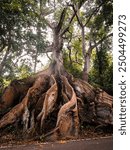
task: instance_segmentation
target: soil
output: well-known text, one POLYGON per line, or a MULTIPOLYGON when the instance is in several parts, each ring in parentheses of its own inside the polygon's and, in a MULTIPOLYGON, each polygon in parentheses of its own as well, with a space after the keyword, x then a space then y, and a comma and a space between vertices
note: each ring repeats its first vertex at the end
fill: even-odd
POLYGON ((67 150, 65 149, 70 150, 95 150, 96 147, 96 150, 113 150, 113 139, 110 135, 110 137, 106 137, 90 139, 81 139, 75 140, 63 141, 63 140, 55 142, 40 143, 38 142, 31 143, 27 143, 20 145, 9 145, 1 146, 0 144, 0 150, 44 150, 42 149, 47 150, 67 150))
MULTIPOLYGON (((32 144, 36 143, 40 143, 41 142, 40 140, 28 139, 23 136, 23 133, 21 129, 21 131, 16 129, 16 126, 15 129, 13 125, 9 125, 11 126, 6 127, 6 129, 2 130, 1 128, 0 133, 0 146, 15 145, 29 144, 34 143, 32 144)), ((80 137, 79 135, 78 139, 86 139, 93 138, 91 139, 95 138, 106 137, 112 136, 112 126, 103 127, 101 126, 88 125, 86 126, 82 126, 81 128, 80 137)), ((71 139, 75 139, 71 137, 67 139, 62 140, 64 141, 67 141, 71 139)), ((45 142, 47 141, 42 141, 45 142)))

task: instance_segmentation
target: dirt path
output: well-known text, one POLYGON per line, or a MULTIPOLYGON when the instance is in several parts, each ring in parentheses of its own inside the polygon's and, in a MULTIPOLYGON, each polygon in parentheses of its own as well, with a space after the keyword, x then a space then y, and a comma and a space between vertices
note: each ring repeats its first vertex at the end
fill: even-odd
POLYGON ((36 143, 21 145, 16 145, 0 146, 0 150, 112 150, 113 148, 113 141, 112 137, 106 137, 108 138, 92 139, 86 139, 74 141, 70 141, 66 142, 67 141, 62 141, 55 143, 36 143))

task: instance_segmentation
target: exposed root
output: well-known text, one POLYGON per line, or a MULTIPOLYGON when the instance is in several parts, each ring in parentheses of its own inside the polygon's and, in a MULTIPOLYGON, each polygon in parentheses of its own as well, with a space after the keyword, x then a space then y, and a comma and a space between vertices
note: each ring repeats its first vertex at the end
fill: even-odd
POLYGON ((65 137, 73 135, 74 136, 78 136, 79 126, 78 110, 77 107, 77 100, 76 95, 72 87, 69 83, 66 77, 63 76, 61 77, 64 85, 65 85, 66 89, 67 89, 65 94, 69 96, 67 97, 71 96, 71 99, 61 107, 58 113, 57 123, 56 124, 56 128, 52 131, 46 135, 45 135, 46 137, 51 135, 51 139, 52 137, 56 137, 56 135, 59 135, 61 137, 65 137))
POLYGON ((44 92, 38 100, 35 106, 34 107, 35 112, 35 116, 39 116, 38 115, 41 111, 43 107, 43 104, 45 97, 46 92, 45 94, 44 92))
POLYGON ((28 90, 33 84, 35 80, 35 78, 31 78, 27 80, 23 79, 24 80, 16 80, 12 81, 10 85, 4 89, 1 100, 0 109, 1 112, 3 112, 9 108, 10 107, 12 107, 19 103, 24 98, 28 91, 28 90))
POLYGON ((54 83, 51 87, 46 93, 45 95, 45 99, 43 103, 43 107, 41 112, 40 113, 37 118, 37 120, 40 120, 41 118, 41 130, 43 126, 43 124, 45 119, 48 115, 49 114, 53 111, 55 103, 56 103, 58 93, 58 89, 56 81, 54 77, 55 76, 51 76, 52 80, 53 78, 54 83))
POLYGON ((0 128, 2 128, 9 124, 11 124, 15 122, 17 118, 21 116, 23 112, 24 108, 24 107, 23 103, 21 103, 17 105, 13 108, 6 114, 4 115, 0 121, 0 128))
POLYGON ((69 133, 73 131, 71 130, 75 130, 76 135, 78 133, 79 125, 78 111, 77 106, 77 98, 75 93, 72 87, 69 83, 66 77, 62 76, 63 84, 65 84, 68 90, 66 90, 67 94, 67 95, 71 95, 71 97, 70 101, 69 101, 61 107, 61 109, 59 110, 57 122, 56 126, 59 127, 60 134, 66 135, 67 134, 71 134, 69 133))
POLYGON ((99 124, 105 125, 112 124, 112 110, 113 112, 112 104, 113 104, 112 100, 112 96, 109 95, 104 91, 98 88, 99 89, 96 89, 86 82, 78 79, 73 80, 74 88, 78 97, 80 98, 80 101, 82 101, 82 106, 80 105, 78 105, 79 112, 79 116, 80 116, 82 122, 85 122, 99 124))
POLYGON ((112 96, 108 95, 106 92, 101 89, 97 88, 99 89, 96 89, 96 97, 95 98, 98 103, 105 103, 105 104, 110 106, 111 108, 112 106, 112 96))
POLYGON ((66 96, 69 98, 67 99, 71 99, 72 95, 72 87, 69 83, 67 78, 63 76, 61 77, 63 82, 62 86, 66 96))
POLYGON ((2 111, 7 108, 11 107, 11 110, 4 115, 0 120, 0 128, 4 128, 7 125, 12 124, 20 120, 20 122, 23 126, 23 131, 28 134, 32 136, 37 135, 41 136, 43 138, 51 140, 62 139, 68 137, 77 137, 79 133, 80 126, 83 122, 99 124, 100 125, 105 125, 112 124, 112 97, 105 92, 100 89, 96 89, 87 83, 79 79, 74 78, 62 69, 62 72, 57 73, 55 67, 52 72, 50 68, 45 72, 41 72, 34 77, 29 80, 16 81, 11 83, 5 90, 2 97, 2 101, 0 105, 2 109, 2 111), (47 128, 47 125, 50 123, 51 128, 47 128), (49 117, 52 117, 49 123, 49 117))
POLYGON ((75 90, 78 97, 82 99, 85 98, 87 98, 88 103, 89 102, 94 101, 95 97, 95 91, 94 87, 91 86, 91 85, 84 81, 79 79, 74 79, 73 82, 74 90, 75 90))
POLYGON ((27 106, 25 106, 25 107, 22 120, 23 120, 23 125, 24 129, 22 130, 26 131, 29 127, 28 128, 29 122, 30 113, 27 106))
MULTIPOLYGON (((6 125, 14 123, 18 117, 21 117, 19 116, 23 115, 23 122, 24 122, 26 127, 25 127, 26 129, 28 125, 26 124, 28 124, 29 112, 28 108, 31 102, 31 99, 29 98, 34 97, 32 96, 36 94, 34 93, 40 94, 38 90, 38 88, 40 88, 43 82, 43 81, 42 77, 39 77, 35 82, 33 86, 28 90, 27 94, 20 103, 15 106, 5 115, 4 115, 0 121, 0 128, 5 127, 6 125)), ((34 103, 36 100, 33 102, 34 103)))

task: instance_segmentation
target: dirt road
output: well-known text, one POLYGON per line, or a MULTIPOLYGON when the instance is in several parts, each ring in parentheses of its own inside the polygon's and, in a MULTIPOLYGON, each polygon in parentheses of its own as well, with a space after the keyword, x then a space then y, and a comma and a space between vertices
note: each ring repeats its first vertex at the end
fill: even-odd
POLYGON ((10 146, 12 145, 4 146, 0 146, 0 150, 112 150, 113 148, 113 141, 112 137, 106 137, 108 138, 92 139, 86 139, 74 141, 70 141, 66 142, 67 141, 62 141, 55 143, 37 143, 21 145, 16 145, 10 146))

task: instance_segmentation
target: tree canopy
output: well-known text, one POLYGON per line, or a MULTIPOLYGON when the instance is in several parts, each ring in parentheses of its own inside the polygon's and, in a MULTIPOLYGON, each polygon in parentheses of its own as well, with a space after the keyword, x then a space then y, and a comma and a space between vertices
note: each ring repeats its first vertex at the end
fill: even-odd
MULTIPOLYGON (((91 63, 93 60, 91 57, 92 50, 96 49, 96 45, 99 46, 104 42, 107 42, 110 38, 109 43, 111 46, 111 37, 112 24, 112 0, 98 1, 100 0, 92 1, 79 0, 77 1, 73 0, 65 1, 67 0, 62 1, 52 0, 48 1, 36 0, 4 0, 0 2, 0 34, 1 32, 0 41, 0 75, 8 79, 12 79, 17 77, 22 68, 28 72, 36 72, 38 64, 43 64, 45 55, 49 52, 51 52, 51 47, 53 43, 51 39, 52 39, 52 31, 49 29, 52 24, 59 24, 59 26, 64 22, 63 27, 62 25, 64 36, 63 34, 64 44, 63 52, 65 60, 65 65, 72 73, 73 71, 81 76, 83 71, 89 74, 91 63), (67 67, 69 64, 73 67, 72 71, 67 67), (59 23, 58 21, 61 16, 61 20, 59 23)), ((110 51, 110 49, 107 50, 110 51)))

